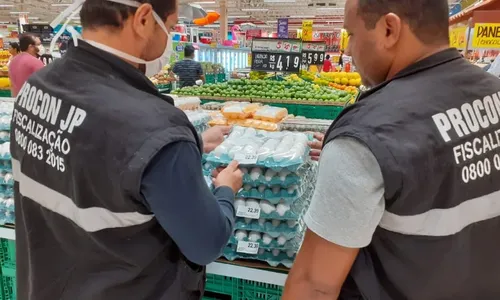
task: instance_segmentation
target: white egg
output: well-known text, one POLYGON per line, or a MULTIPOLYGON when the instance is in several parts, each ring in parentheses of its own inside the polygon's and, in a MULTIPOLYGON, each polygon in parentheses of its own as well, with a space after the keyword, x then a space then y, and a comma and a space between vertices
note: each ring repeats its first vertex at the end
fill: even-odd
POLYGON ((279 215, 280 216, 284 216, 290 209, 290 205, 282 203, 281 203, 277 205, 276 210, 279 215))
POLYGON ((265 180, 268 182, 270 182, 276 174, 276 172, 274 170, 270 169, 268 169, 265 174, 265 180))
POLYGON ((288 169, 283 169, 279 172, 279 176, 281 181, 285 181, 287 176, 291 173, 288 169))
POLYGON ((295 251, 293 250, 289 250, 287 251, 286 252, 287 256, 291 258, 295 255, 295 251))
POLYGON ((276 211, 276 207, 268 201, 266 200, 262 200, 260 203, 260 205, 261 211, 265 213, 265 214, 269 214, 275 211, 276 211))
POLYGON ((235 155, 243 150, 243 146, 239 145, 232 147, 228 152, 229 157, 232 159, 236 156, 235 155))
POLYGON ((260 255, 263 255, 265 253, 265 249, 264 248, 260 248, 258 251, 259 256, 260 255))
POLYGON ((266 220, 261 218, 261 219, 258 220, 258 222, 260 226, 264 226, 266 221, 266 220))
POLYGON ((248 237, 249 241, 256 242, 260 240, 261 240, 261 234, 258 232, 254 232, 254 231, 250 233, 248 237))
POLYGON ((248 169, 246 168, 240 168, 240 170, 241 170, 243 174, 248 174, 248 169))
POLYGON ((298 188, 298 186, 296 185, 291 185, 293 186, 289 186, 287 189, 288 194, 290 194, 290 195, 295 193, 295 192, 298 188))
POLYGON ((242 230, 237 230, 235 234, 235 236, 236 240, 241 241, 247 238, 248 236, 246 231, 242 230))
POLYGON ((256 208, 260 208, 259 201, 255 199, 248 199, 246 202, 246 206, 249 207, 256 208))
POLYGON ((277 241, 278 245, 282 246, 285 245, 285 244, 287 241, 286 237, 285 237, 281 235, 277 238, 277 241))
POLYGON ((273 227, 279 227, 281 224, 281 220, 277 220, 276 219, 272 220, 272 223, 273 227))
POLYGON ((269 234, 264 234, 262 238, 263 243, 266 245, 272 244, 271 243, 273 239, 269 234))
POLYGON ((250 191, 252 189, 252 185, 250 184, 245 184, 243 187, 244 190, 246 191, 250 191))
POLYGON ((278 249, 273 249, 272 252, 273 256, 275 256, 276 257, 280 255, 281 251, 278 249))
POLYGON ((253 220, 249 218, 245 218, 244 220, 246 224, 250 224, 252 221, 253 220))
POLYGON ((9 173, 8 173, 6 174, 5 174, 4 178, 4 182, 8 183, 9 181, 13 179, 13 175, 9 173))
POLYGON ((297 225, 297 221, 295 220, 288 220, 287 223, 288 227, 291 228, 295 227, 297 225))
POLYGON ((250 173, 250 178, 254 181, 258 180, 263 173, 262 169, 257 167, 254 168, 253 167, 250 173))
POLYGON ((234 202, 234 206, 237 211, 238 207, 243 206, 245 206, 245 200, 241 198, 237 198, 234 202))
POLYGON ((223 143, 216 147, 214 151, 215 152, 213 152, 216 157, 221 157, 223 155, 228 153, 229 152, 228 149, 224 143, 223 143))
POLYGON ((264 193, 265 189, 266 191, 266 186, 264 185, 259 185, 258 190, 260 193, 264 193))

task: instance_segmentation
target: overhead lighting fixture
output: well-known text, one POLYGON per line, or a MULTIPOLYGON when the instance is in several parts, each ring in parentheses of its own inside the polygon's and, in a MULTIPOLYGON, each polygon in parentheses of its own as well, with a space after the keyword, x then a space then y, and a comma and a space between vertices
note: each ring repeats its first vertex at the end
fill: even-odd
POLYGON ((294 16, 290 16, 289 18, 315 18, 315 16, 313 15, 298 15, 294 16))
POLYGON ((318 7, 317 10, 333 10, 344 11, 344 8, 332 7, 318 7))
POLYGON ((217 2, 213 1, 197 1, 192 3, 196 4, 214 4, 217 2))
POLYGON ((266 21, 266 23, 270 23, 270 24, 279 22, 275 20, 270 20, 272 21, 266 21))
POLYGON ((69 4, 67 3, 55 3, 50 5, 53 7, 67 7, 71 5, 69 2, 69 4))
POLYGON ((270 9, 264 8, 242 8, 241 11, 257 12, 258 11, 267 11, 270 9))
POLYGON ((12 4, 0 4, 0 8, 14 7, 14 5, 12 4))
POLYGON ((248 18, 251 16, 245 15, 243 16, 228 16, 228 18, 248 18))
POLYGON ((295 0, 264 0, 264 3, 294 3, 297 1, 295 0))
POLYGON ((11 14, 29 14, 29 12, 8 12, 11 14))

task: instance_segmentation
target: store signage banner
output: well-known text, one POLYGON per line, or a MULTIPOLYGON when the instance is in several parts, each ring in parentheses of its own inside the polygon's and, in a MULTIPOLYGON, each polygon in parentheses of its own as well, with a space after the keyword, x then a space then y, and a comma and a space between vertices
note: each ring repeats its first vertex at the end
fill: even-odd
POLYGON ((466 35, 467 27, 465 26, 462 26, 450 29, 450 47, 453 47, 459 49, 465 49, 466 45, 466 35))
POLYGON ((330 53, 333 52, 339 52, 340 50, 341 36, 341 29, 335 29, 330 32, 321 32, 317 41, 323 41, 326 43, 326 47, 325 51, 330 53))
POLYGON ((312 41, 313 39, 313 21, 311 20, 303 20, 302 25, 302 40, 305 41, 312 41))
POLYGON ((262 30, 260 29, 250 29, 246 31, 246 39, 248 40, 252 40, 253 38, 257 38, 262 36, 262 30))
POLYGON ((474 29, 473 35, 472 42, 473 47, 479 49, 500 49, 500 23, 476 23, 474 29))
POLYGON ((278 19, 278 31, 277 29, 278 34, 278 38, 288 38, 288 19, 278 19))

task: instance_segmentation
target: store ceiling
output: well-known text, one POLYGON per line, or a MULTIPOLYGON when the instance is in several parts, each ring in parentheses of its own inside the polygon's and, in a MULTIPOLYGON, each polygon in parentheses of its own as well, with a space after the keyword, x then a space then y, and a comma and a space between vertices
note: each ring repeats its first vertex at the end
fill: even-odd
MULTIPOLYGON (((259 24, 271 24, 281 17, 290 18, 290 23, 294 25, 294 19, 298 25, 302 19, 317 19, 317 24, 326 24, 337 27, 342 25, 343 15, 343 8, 345 4, 345 0, 212 0, 197 0, 201 2, 186 0, 180 0, 181 3, 195 2, 199 4, 207 10, 213 10, 218 11, 222 1, 226 2, 230 21, 235 21, 240 23, 246 20, 259 24)), ((6 21, 15 22, 18 17, 18 12, 28 12, 29 19, 33 22, 44 22, 46 23, 51 21, 73 1, 70 0, 1 0, 0 9, 0 21, 6 21)), ((459 0, 448 0, 451 6, 459 0)))

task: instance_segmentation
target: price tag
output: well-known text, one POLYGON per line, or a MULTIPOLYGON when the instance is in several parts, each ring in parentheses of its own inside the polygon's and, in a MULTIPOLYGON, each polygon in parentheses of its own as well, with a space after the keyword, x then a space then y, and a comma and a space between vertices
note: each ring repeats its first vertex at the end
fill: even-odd
POLYGON ((239 241, 237 245, 237 252, 240 253, 250 254, 253 255, 258 254, 259 248, 259 243, 242 241, 239 241))
POLYGON ((240 207, 239 205, 236 214, 236 216, 245 218, 254 219, 259 219, 261 210, 260 207, 250 207, 241 205, 240 207))
POLYGON ((251 165, 256 164, 258 159, 258 155, 254 154, 249 154, 240 153, 236 154, 234 159, 243 165, 251 165))
POLYGON ((302 65, 306 67, 313 65, 322 65, 324 62, 326 54, 325 55, 326 43, 324 42, 304 42, 303 46, 302 57, 302 65))
POLYGON ((252 40, 252 54, 251 69, 257 71, 273 72, 296 73, 300 71, 302 45, 302 41, 294 39, 275 39, 257 38, 252 40))

